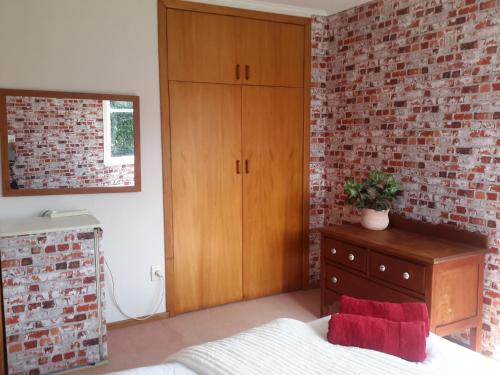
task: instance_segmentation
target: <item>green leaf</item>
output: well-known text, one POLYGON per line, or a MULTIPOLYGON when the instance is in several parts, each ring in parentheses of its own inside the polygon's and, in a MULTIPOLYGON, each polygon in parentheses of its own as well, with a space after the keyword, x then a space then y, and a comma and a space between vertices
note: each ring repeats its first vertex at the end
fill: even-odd
POLYGON ((393 200, 401 190, 400 184, 395 180, 394 176, 386 174, 381 171, 374 170, 370 173, 367 179, 360 183, 352 179, 345 180, 344 189, 347 197, 346 201, 360 209, 365 208, 371 208, 379 211, 389 209, 393 200))

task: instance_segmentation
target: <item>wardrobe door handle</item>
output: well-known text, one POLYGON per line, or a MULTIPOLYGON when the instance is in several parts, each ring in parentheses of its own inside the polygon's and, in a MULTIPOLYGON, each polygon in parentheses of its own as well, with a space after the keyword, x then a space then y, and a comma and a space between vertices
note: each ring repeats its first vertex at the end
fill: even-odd
POLYGON ((239 80, 240 78, 240 65, 238 64, 236 64, 236 80, 239 80))
POLYGON ((250 78, 250 69, 249 65, 245 65, 245 76, 246 80, 249 80, 250 78))
POLYGON ((249 171, 249 160, 245 160, 245 171, 248 175, 249 171))
POLYGON ((236 160, 236 174, 240 174, 240 160, 236 160))

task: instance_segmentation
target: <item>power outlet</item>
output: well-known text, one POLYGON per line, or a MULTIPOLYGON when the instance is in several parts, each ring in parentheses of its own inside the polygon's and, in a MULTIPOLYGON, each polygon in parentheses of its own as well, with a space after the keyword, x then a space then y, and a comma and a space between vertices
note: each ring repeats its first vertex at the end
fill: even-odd
POLYGON ((162 267, 157 265, 152 265, 151 268, 150 274, 151 280, 152 282, 161 280, 161 276, 160 278, 157 274, 159 272, 162 276, 164 272, 162 267))

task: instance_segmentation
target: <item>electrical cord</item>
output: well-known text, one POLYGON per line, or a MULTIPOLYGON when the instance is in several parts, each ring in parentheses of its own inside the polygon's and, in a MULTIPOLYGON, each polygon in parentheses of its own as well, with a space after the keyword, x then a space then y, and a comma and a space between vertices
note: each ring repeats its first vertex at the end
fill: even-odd
POLYGON ((113 303, 120 313, 124 316, 130 319, 137 321, 144 321, 152 317, 157 314, 161 306, 163 300, 165 283, 164 277, 160 272, 154 274, 161 279, 161 288, 160 299, 158 303, 155 308, 153 313, 147 316, 140 318, 133 317, 126 313, 124 311, 119 304, 116 298, 115 286, 115 282, 113 274, 109 265, 105 259, 105 265, 109 272, 110 279, 111 283, 111 298, 113 303))

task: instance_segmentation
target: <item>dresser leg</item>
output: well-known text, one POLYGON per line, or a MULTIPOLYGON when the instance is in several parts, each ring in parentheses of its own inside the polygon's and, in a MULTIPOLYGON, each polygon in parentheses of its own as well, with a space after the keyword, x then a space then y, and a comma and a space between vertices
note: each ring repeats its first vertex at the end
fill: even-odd
POLYGON ((480 325, 478 326, 470 329, 470 345, 471 349, 477 352, 481 352, 482 334, 482 328, 480 325))

